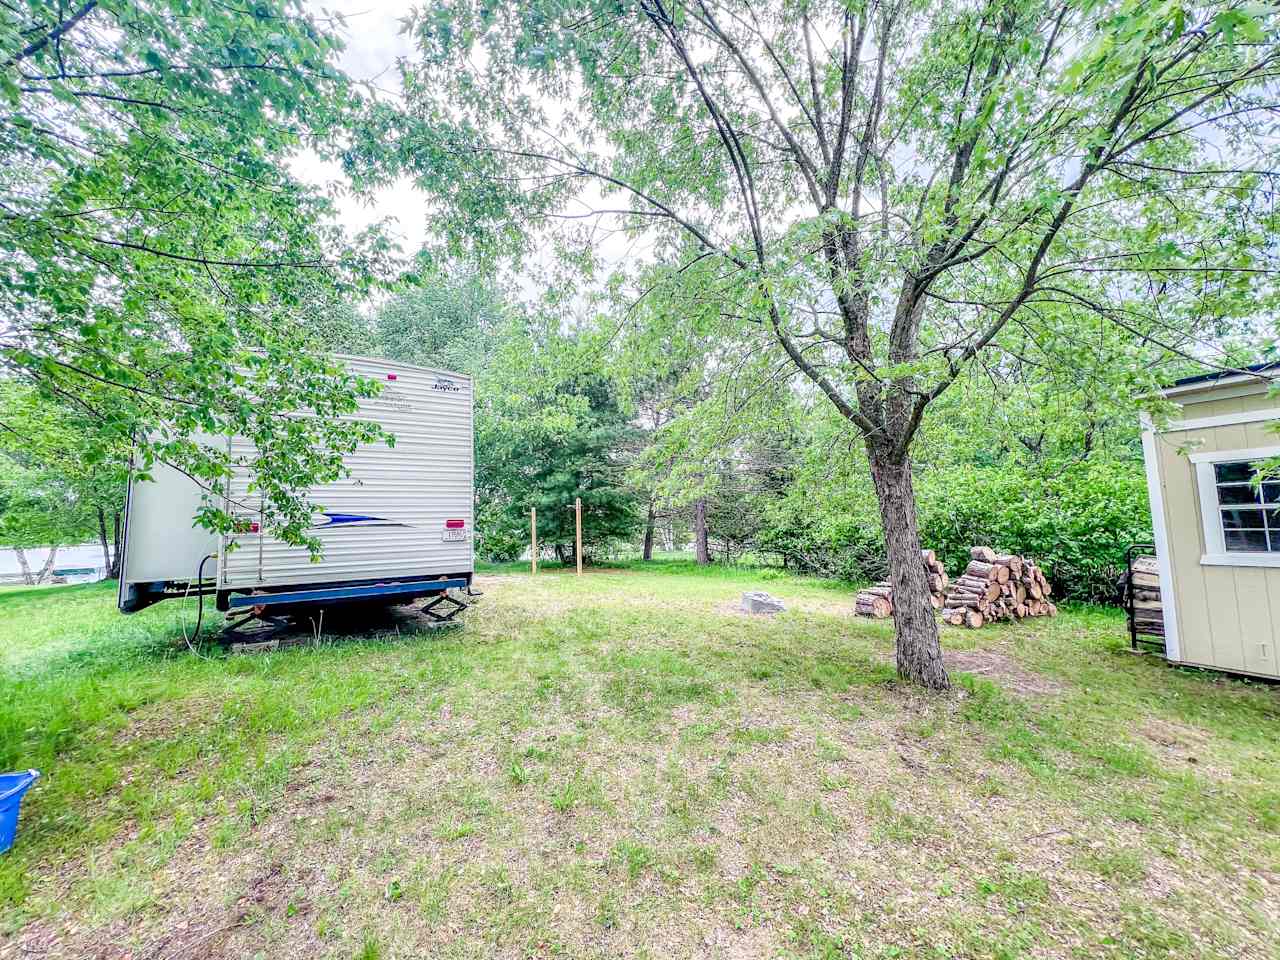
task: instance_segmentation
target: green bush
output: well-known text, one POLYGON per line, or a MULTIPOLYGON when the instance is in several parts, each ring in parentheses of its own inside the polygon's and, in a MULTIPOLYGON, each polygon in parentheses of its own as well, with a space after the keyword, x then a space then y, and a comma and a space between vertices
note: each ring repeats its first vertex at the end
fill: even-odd
POLYGON ((918 490, 922 540, 940 554, 951 573, 958 573, 968 561, 969 546, 983 544, 1032 557, 1043 567, 1058 597, 1104 602, 1116 599, 1116 584, 1124 563, 1124 551, 1131 543, 1151 540, 1152 532, 1145 480, 1140 461, 1088 461, 1037 474, 1015 466, 946 470, 925 475, 918 490))
POLYGON ((521 522, 522 517, 515 511, 487 501, 477 507, 475 551, 482 560, 492 563, 505 563, 518 560, 529 546, 530 531, 527 521, 521 522))
POLYGON ((766 510, 766 521, 758 532, 755 547, 761 554, 775 556, 788 568, 849 581, 873 581, 887 577, 887 560, 874 500, 870 505, 859 504, 852 509, 834 509, 803 496, 789 496, 784 499, 771 502, 766 510))
MULTIPOLYGON (((1104 602, 1116 599, 1116 585, 1129 543, 1151 540, 1150 514, 1141 462, 1128 460, 1102 460, 1033 471, 1017 464, 951 467, 924 471, 916 478, 922 544, 938 552, 952 575, 958 574, 968 562, 970 546, 982 544, 1031 557, 1041 565, 1054 586, 1055 597, 1104 602)), ((868 480, 857 489, 817 490, 793 487, 786 497, 771 504, 756 549, 780 557, 788 567, 854 580, 876 580, 886 576, 886 561, 877 506, 868 480)))

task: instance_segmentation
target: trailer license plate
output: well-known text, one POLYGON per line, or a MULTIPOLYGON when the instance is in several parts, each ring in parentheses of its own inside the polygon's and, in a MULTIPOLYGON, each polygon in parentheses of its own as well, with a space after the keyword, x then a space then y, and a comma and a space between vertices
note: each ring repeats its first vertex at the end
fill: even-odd
POLYGON ((442 536, 443 542, 458 541, 466 541, 466 529, 444 529, 442 536))

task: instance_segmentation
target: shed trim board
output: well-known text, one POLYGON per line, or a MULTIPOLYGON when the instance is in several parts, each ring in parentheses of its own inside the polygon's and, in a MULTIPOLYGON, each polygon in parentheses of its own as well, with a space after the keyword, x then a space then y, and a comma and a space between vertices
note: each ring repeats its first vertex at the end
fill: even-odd
POLYGON ((1144 462, 1156 548, 1158 573, 1162 597, 1169 598, 1163 609, 1164 633, 1166 656, 1171 661, 1181 661, 1176 600, 1168 532, 1166 527, 1163 491, 1159 473, 1155 434, 1150 417, 1142 414, 1142 442, 1144 453, 1144 462))
POLYGON ((1201 418, 1171 421, 1166 428, 1171 431, 1188 430, 1266 421, 1271 420, 1280 420, 1280 407, 1263 410, 1233 413, 1201 418))
POLYGON ((1280 557, 1275 554, 1266 553, 1220 552, 1218 553, 1205 553, 1200 558, 1200 565, 1205 566, 1280 568, 1280 557))
POLYGON ((1221 451, 1213 451, 1197 452, 1189 454, 1188 458, 1192 464, 1210 464, 1240 460, 1254 460, 1272 457, 1280 454, 1280 444, 1261 447, 1221 451))
POLYGON ((1172 386, 1161 391, 1162 395, 1166 397, 1180 396, 1191 393, 1212 391, 1217 396, 1225 399, 1236 396, 1244 396, 1267 391, 1274 383, 1273 379, 1257 374, 1245 373, 1223 378, 1215 381, 1200 381, 1183 385, 1172 386))

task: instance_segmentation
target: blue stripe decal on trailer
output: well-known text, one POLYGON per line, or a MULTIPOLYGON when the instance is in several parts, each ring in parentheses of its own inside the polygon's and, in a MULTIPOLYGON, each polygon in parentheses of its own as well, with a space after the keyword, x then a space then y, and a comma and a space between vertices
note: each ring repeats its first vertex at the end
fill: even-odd
POLYGON ((287 603, 299 603, 417 593, 422 594, 448 589, 460 589, 467 586, 467 580, 458 579, 380 584, 341 588, 333 588, 258 595, 235 595, 229 598, 229 608, 265 606, 287 603))
POLYGON ((407 526, 402 523, 375 516, 328 512, 324 512, 312 522, 312 528, 322 528, 353 525, 366 526, 407 526))

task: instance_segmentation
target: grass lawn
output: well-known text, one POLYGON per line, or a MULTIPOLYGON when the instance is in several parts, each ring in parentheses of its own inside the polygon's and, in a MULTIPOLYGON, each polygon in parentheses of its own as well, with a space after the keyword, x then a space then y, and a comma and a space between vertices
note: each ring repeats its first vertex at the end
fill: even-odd
POLYGON ((711 570, 676 563, 611 571, 489 574, 464 630, 415 633, 411 620, 270 655, 196 658, 183 647, 174 603, 122 618, 110 584, 0 594, 0 769, 39 767, 46 775, 28 796, 15 850, 0 859, 0 957, 449 957, 1280 958, 1280 689, 1188 671, 1129 655, 1119 612, 1068 607, 1059 618, 971 631, 946 628, 943 643, 962 671, 955 696, 923 696, 894 682, 891 626, 854 619, 849 587, 761 572, 711 570), (771 619, 737 614, 736 597, 755 587, 784 598, 789 610, 771 619))

